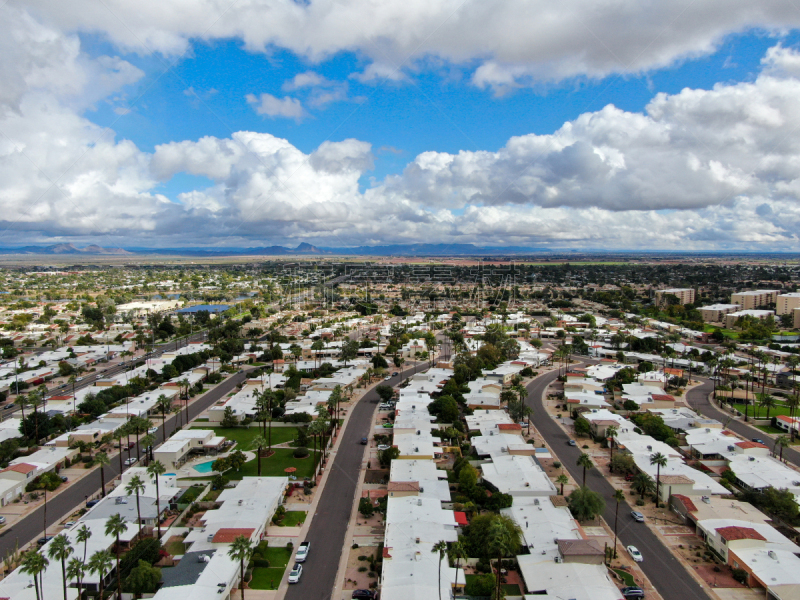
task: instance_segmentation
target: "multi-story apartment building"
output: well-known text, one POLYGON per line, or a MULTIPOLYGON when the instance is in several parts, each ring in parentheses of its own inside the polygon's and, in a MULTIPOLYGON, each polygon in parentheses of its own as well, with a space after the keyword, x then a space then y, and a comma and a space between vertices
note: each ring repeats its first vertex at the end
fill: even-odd
POLYGON ((755 290, 753 291, 745 291, 732 294, 731 299, 731 304, 740 304, 743 310, 751 310, 761 306, 765 306, 776 303, 779 290, 755 290))
POLYGON ((781 294, 777 296, 776 307, 776 311, 777 315, 792 314, 793 309, 800 308, 800 292, 795 292, 791 293, 781 294))
POLYGON ((657 306, 663 306, 666 302, 665 297, 669 295, 677 297, 681 305, 691 304, 694 302, 695 294, 695 290, 692 288, 670 288, 656 291, 656 302, 657 306))
POLYGON ((699 308, 699 311, 704 322, 722 322, 727 314, 735 312, 743 308, 737 304, 715 304, 699 308))

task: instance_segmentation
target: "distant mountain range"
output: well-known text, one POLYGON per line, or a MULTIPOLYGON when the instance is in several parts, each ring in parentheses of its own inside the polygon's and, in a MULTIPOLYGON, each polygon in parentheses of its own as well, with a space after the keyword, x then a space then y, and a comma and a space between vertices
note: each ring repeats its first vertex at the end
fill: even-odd
POLYGON ((32 246, 0 248, 0 254, 73 255, 107 255, 128 256, 145 255, 222 256, 274 256, 297 255, 325 255, 329 256, 344 255, 381 256, 458 256, 525 254, 551 252, 548 248, 511 247, 486 247, 469 244, 420 244, 369 246, 362 246, 346 248, 322 248, 303 242, 295 248, 280 246, 238 248, 154 248, 132 247, 127 249, 119 248, 105 248, 94 244, 79 248, 69 243, 46 246, 32 246))

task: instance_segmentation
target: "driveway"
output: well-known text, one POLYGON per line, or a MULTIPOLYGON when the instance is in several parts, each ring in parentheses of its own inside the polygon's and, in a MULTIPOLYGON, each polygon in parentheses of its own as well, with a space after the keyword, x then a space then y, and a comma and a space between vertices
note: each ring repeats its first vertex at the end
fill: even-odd
MULTIPOLYGON (((639 566, 665 600, 708 600, 709 597, 700 584, 695 581, 680 562, 650 529, 647 525, 635 522, 628 517, 632 509, 626 502, 620 504, 618 534, 622 546, 635 545, 640 551, 645 559, 639 566)), ((581 447, 568 446, 569 437, 546 411, 543 404, 543 395, 547 386, 557 378, 559 372, 553 371, 535 379, 527 386, 528 396, 526 401, 534 410, 534 425, 552 451, 577 482, 582 480, 582 468, 575 464, 582 451, 581 447)), ((616 503, 613 498, 614 488, 595 467, 587 472, 586 483, 588 488, 598 493, 604 498, 606 507, 602 517, 613 528, 616 503)))

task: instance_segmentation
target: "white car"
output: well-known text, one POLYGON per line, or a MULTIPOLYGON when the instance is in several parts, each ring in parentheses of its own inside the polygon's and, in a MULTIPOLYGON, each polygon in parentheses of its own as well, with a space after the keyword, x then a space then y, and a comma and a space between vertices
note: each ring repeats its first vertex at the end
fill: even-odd
POLYGON ((627 551, 631 557, 635 562, 643 562, 643 559, 642 555, 636 547, 632 545, 627 546, 627 551))
POLYGON ((303 566, 299 563, 295 563, 295 564, 289 575, 288 579, 288 583, 298 583, 302 574, 303 570, 303 566))
POLYGON ((134 457, 132 457, 125 460, 124 463, 125 466, 130 466, 134 464, 138 461, 138 459, 134 457))
POLYGON ((148 434, 153 434, 157 433, 158 429, 158 427, 152 427, 148 429, 148 434))
POLYGON ((389 445, 381 444, 383 445, 378 445, 377 448, 378 451, 384 451, 389 449, 390 447, 389 445))

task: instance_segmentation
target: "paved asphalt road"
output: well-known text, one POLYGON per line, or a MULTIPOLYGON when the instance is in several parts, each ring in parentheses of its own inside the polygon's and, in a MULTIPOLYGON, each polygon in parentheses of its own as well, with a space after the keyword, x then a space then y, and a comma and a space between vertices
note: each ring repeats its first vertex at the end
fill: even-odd
MULTIPOLYGON (((331 599, 342 552, 349 551, 344 546, 349 520, 352 512, 360 470, 366 447, 361 444, 361 439, 370 436, 373 415, 379 399, 374 387, 359 400, 352 410, 333 461, 328 467, 333 470, 329 475, 309 528, 305 541, 309 541, 312 546, 307 559, 303 566, 304 570, 300 583, 290 585, 284 600, 326 600, 331 599)), ((421 363, 412 368, 406 369, 386 383, 395 386, 412 373, 427 367, 427 363, 421 363)))
MULTIPOLYGON (((61 521, 72 510, 87 498, 99 494, 101 480, 99 470, 95 470, 86 476, 71 484, 62 492, 47 502, 47 517, 48 535, 52 535, 58 531, 53 525, 61 521)), ((20 547, 44 535, 44 507, 42 505, 30 514, 10 527, 0 531, 0 556, 5 556, 6 552, 13 550, 17 543, 20 547)), ((190 419, 195 417, 230 391, 246 377, 246 373, 237 373, 221 383, 216 387, 189 405, 190 419)), ((105 467, 105 479, 107 483, 119 474, 119 460, 116 456, 111 459, 111 464, 105 467)), ((156 434, 158 444, 164 441, 160 417, 152 420, 160 428, 156 434)), ((172 431, 176 416, 166 419, 167 431, 172 431)))
MULTIPOLYGON (((630 516, 632 508, 626 503, 620 503, 618 535, 623 546, 634 545, 642 553, 644 560, 640 565, 643 571, 665 600, 709 600, 708 595, 650 529, 647 525, 633 521, 630 516)), ((557 378, 558 372, 554 371, 539 377, 529 384, 527 402, 534 410, 534 423, 538 432, 543 436, 560 461, 578 483, 582 481, 582 468, 575 464, 582 451, 581 447, 568 446, 569 437, 552 417, 548 415, 543 406, 543 394, 547 386, 557 378)), ((586 485, 603 496, 606 506, 603 517, 613 529, 614 524, 616 503, 613 499, 614 489, 597 468, 587 472, 586 485)))
MULTIPOLYGON (((700 412, 705 416, 715 419, 723 423, 727 429, 731 430, 747 439, 757 438, 769 442, 767 435, 759 429, 741 420, 731 419, 731 414, 720 409, 709 400, 709 396, 713 389, 712 381, 707 381, 702 385, 691 389, 687 394, 687 401, 691 407, 700 412)), ((790 446, 783 449, 783 459, 792 463, 800 468, 800 452, 790 446)))

